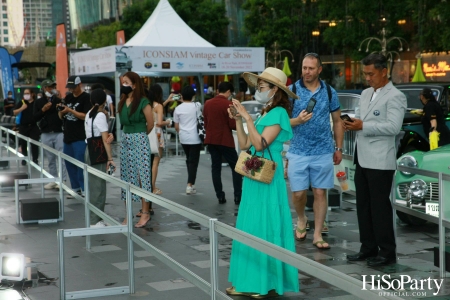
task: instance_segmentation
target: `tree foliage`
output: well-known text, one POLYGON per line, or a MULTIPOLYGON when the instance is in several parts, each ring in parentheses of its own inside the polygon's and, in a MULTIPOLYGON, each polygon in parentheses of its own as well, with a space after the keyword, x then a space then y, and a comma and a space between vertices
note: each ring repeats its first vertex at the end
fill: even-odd
MULTIPOLYGON (((297 63, 306 52, 316 51, 320 54, 343 53, 348 57, 358 60, 367 55, 366 50, 367 44, 362 45, 360 52, 358 47, 365 38, 372 37, 381 38, 381 31, 385 27, 387 39, 392 36, 403 38, 407 41, 408 46, 403 46, 404 51, 408 47, 414 52, 437 52, 450 50, 450 4, 444 0, 377 0, 373 1, 357 0, 246 0, 243 7, 248 13, 245 19, 245 32, 249 38, 251 46, 263 46, 269 50, 274 41, 278 41, 280 48, 292 51, 295 55, 297 63), (311 37, 312 30, 320 30, 320 38, 311 37), (335 21, 336 27, 329 27, 327 21, 335 21), (404 24, 399 24, 398 20, 405 20, 404 24), (316 46, 320 40, 320 47, 316 46)), ((393 40, 387 46, 387 51, 398 51, 400 47, 399 41, 393 40)), ((374 41, 370 44, 368 52, 378 51, 382 48, 378 42, 374 41)))
POLYGON ((294 0, 247 0, 244 4, 242 8, 248 11, 244 21, 245 31, 249 38, 249 46, 255 46, 264 47, 273 52, 272 46, 276 41, 279 47, 278 50, 288 49, 293 53, 296 63, 293 69, 295 70, 298 66, 298 62, 301 58, 304 32, 305 24, 309 24, 313 19, 313 17, 302 13, 304 10, 304 5, 302 1, 294 0))
POLYGON ((97 48, 116 44, 116 31, 121 30, 121 24, 118 22, 114 22, 108 25, 100 25, 96 27, 92 30, 81 30, 78 34, 77 38, 79 44, 87 43, 91 48, 97 48))
MULTIPOLYGON (((331 0, 323 0, 319 2, 319 12, 321 19, 329 20, 333 20, 337 23, 335 27, 328 27, 323 30, 324 42, 331 44, 336 49, 340 49, 353 58, 361 58, 366 55, 367 43, 361 44, 363 40, 369 37, 381 38, 381 30, 385 28, 387 38, 394 36, 403 38, 410 43, 413 32, 406 30, 404 25, 399 25, 397 20, 406 20, 411 27, 411 19, 409 16, 411 12, 405 9, 407 0, 387 1, 378 1, 370 2, 363 0, 349 0, 342 2, 338 2, 331 0), (360 45, 361 47, 362 52, 359 51, 360 45)), ((369 52, 382 50, 380 43, 372 42, 369 48, 369 52)), ((397 50, 401 46, 395 41, 387 45, 388 50, 397 50)))
MULTIPOLYGON (((174 9, 187 25, 206 40, 216 46, 223 46, 227 44, 227 26, 229 22, 226 16, 226 11, 224 3, 218 3, 208 0, 171 0, 170 3, 174 9)), ((133 4, 124 9, 121 21, 112 23, 109 25, 100 25, 91 30, 81 30, 78 35, 78 40, 83 42, 94 48, 102 47, 116 44, 116 31, 123 29, 128 40, 135 35, 145 23, 151 15, 159 2, 158 0, 144 0, 142 1, 134 1, 133 4)))

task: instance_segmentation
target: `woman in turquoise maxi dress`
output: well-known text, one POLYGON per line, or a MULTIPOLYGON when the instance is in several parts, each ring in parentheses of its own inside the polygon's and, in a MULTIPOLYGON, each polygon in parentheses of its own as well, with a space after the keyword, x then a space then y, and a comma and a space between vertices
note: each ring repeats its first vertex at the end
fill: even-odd
MULTIPOLYGON (((237 100, 233 100, 233 105, 239 115, 236 117, 238 138, 241 149, 249 149, 253 152, 256 146, 258 156, 262 156, 261 136, 265 138, 277 167, 272 182, 268 184, 244 177, 242 196, 237 219, 236 228, 291 251, 295 252, 295 244, 292 232, 292 219, 285 180, 283 174, 283 165, 281 153, 284 143, 292 138, 292 132, 289 115, 285 107, 290 107, 287 95, 286 86, 280 82, 286 82, 286 76, 278 69, 269 68, 256 78, 245 78, 256 74, 244 73, 243 77, 251 84, 257 83, 258 90, 255 98, 263 98, 261 102, 268 101, 262 116, 253 123, 249 115, 237 100), (243 130, 240 116, 248 121, 248 136, 243 130), (265 79, 267 77, 271 79, 274 75, 282 78, 278 81, 265 79)), ((227 293, 231 295, 245 295, 256 299, 283 294, 285 292, 299 292, 298 270, 294 267, 243 244, 233 240, 229 277, 232 287, 227 289, 227 293)), ((264 152, 265 159, 270 157, 267 148, 264 152)), ((296 97, 290 93, 290 97, 296 97)))

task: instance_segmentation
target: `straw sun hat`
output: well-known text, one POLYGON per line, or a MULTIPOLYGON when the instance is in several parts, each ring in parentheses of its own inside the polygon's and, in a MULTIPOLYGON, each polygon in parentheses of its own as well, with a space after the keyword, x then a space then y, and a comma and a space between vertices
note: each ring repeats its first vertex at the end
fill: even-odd
POLYGON ((243 73, 242 76, 248 84, 252 86, 257 86, 258 79, 260 79, 275 85, 287 93, 290 98, 298 98, 298 96, 291 91, 286 87, 287 77, 283 71, 279 69, 271 67, 267 67, 260 76, 252 73, 246 72, 243 73))

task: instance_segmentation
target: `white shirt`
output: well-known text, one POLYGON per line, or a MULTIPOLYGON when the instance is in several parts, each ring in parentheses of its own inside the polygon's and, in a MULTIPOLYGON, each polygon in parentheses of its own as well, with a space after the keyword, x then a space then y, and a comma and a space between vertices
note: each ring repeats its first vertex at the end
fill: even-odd
POLYGON ((199 105, 194 102, 185 102, 175 108, 173 121, 179 124, 179 132, 180 140, 181 144, 189 144, 187 145, 202 144, 198 134, 197 125, 197 115, 200 116, 199 105))
POLYGON ((375 90, 374 91, 372 97, 370 101, 371 102, 379 95, 383 88, 384 87, 381 87, 375 90))
MULTIPOLYGON (((105 113, 100 112, 99 111, 95 117, 93 126, 94 136, 96 137, 101 136, 102 131, 103 132, 108 132, 108 124, 105 113)), ((92 136, 92 131, 91 126, 92 122, 92 118, 88 117, 91 110, 86 114, 85 121, 85 127, 86 139, 91 138, 92 136)))
POLYGON ((106 102, 107 105, 105 106, 106 110, 106 111, 110 112, 110 105, 113 103, 112 98, 110 95, 107 95, 106 102))

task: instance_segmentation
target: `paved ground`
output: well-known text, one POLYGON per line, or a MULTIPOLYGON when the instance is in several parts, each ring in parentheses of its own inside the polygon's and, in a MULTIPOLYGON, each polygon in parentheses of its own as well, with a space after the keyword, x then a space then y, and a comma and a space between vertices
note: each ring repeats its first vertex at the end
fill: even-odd
MULTIPOLYGON (((340 208, 329 212, 330 235, 325 239, 333 246, 329 251, 318 251, 312 245, 312 230, 305 242, 297 242, 297 253, 359 279, 364 275, 379 275, 388 274, 397 279, 402 275, 409 275, 416 279, 439 278, 438 268, 433 265, 433 249, 438 243, 438 227, 432 224, 416 227, 398 224, 398 261, 395 265, 379 268, 369 268, 364 262, 350 263, 345 260, 346 254, 353 254, 359 250, 359 238, 354 201, 351 196, 346 196, 340 208)), ((14 194, 13 189, 3 189, 0 193, 0 252, 16 252, 23 253, 37 264, 39 271, 48 277, 58 277, 58 256, 56 230, 60 228, 79 228, 84 226, 83 205, 75 200, 67 200, 65 204, 65 221, 54 224, 37 224, 17 225, 15 221, 14 194)), ((93 249, 89 252, 85 250, 85 239, 81 237, 66 239, 66 291, 84 290, 127 285, 126 240, 122 234, 96 236, 92 238, 93 249)), ((209 282, 209 234, 207 229, 165 209, 155 206, 155 216, 144 229, 134 229, 137 234, 209 282)), ((209 155, 201 155, 196 187, 197 195, 185 195, 185 186, 187 174, 183 157, 172 156, 164 159, 160 166, 157 185, 163 192, 164 197, 231 225, 235 224, 237 207, 232 200, 232 182, 229 167, 223 168, 222 175, 228 202, 224 205, 218 205, 211 182, 209 155)), ((96 299, 176 299, 201 300, 209 297, 155 258, 135 246, 136 294, 118 296, 91 298, 96 299)), ((287 294, 277 299, 357 299, 344 291, 300 271, 299 276, 301 290, 300 294, 287 294)), ((43 282, 25 291, 31 300, 59 300, 59 280, 48 285, 43 282)), ((221 291, 230 285, 227 281, 231 244, 231 239, 220 237, 220 276, 219 280, 221 291)), ((125 216, 124 204, 119 200, 120 189, 108 185, 106 212, 119 220, 125 216)), ((412 291, 402 291, 405 299, 419 298, 450 299, 450 282, 445 280, 437 298, 426 287, 413 297, 412 291)), ((20 199, 34 198, 40 195, 40 188, 36 184, 29 189, 20 188, 20 199)), ((308 217, 313 227, 313 213, 308 211, 308 217)), ((51 191, 46 196, 58 197, 58 193, 51 191)), ((10 168, 0 172, 2 174, 16 171, 10 168)), ((136 203, 135 212, 140 208, 136 203)), ((33 171, 33 178, 38 175, 33 171)))

